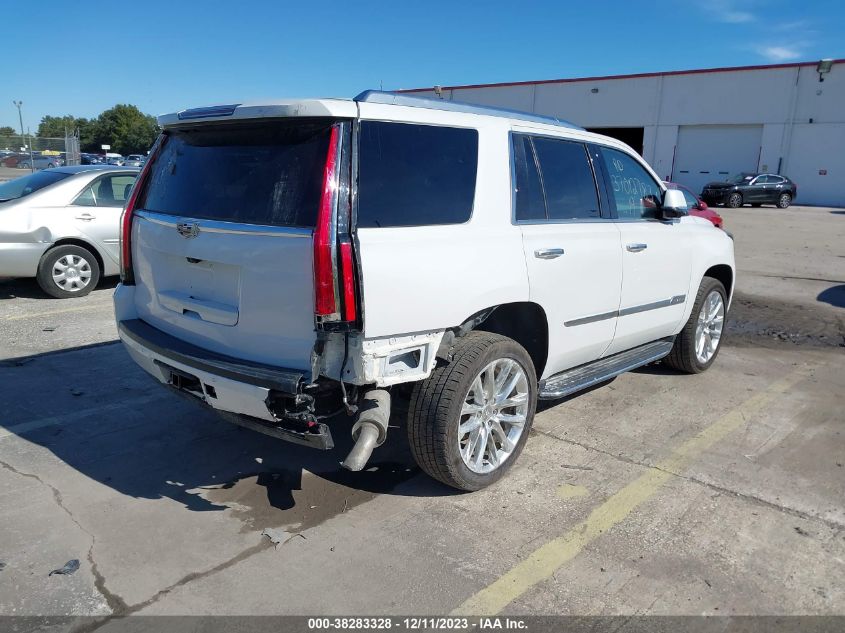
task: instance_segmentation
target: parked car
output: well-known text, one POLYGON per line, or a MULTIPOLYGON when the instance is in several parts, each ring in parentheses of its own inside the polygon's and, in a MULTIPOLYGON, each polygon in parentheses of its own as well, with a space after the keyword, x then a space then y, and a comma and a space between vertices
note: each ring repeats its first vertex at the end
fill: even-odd
POLYGON ((58 155, 45 155, 33 153, 32 157, 26 155, 18 161, 16 165, 18 168, 29 169, 34 166, 35 169, 51 169, 62 166, 63 162, 58 155))
POLYGON ((142 167, 145 162, 145 158, 143 155, 135 154, 130 154, 125 158, 124 163, 125 166, 142 167))
POLYGON ((187 110, 158 118, 163 129, 125 210, 122 231, 122 281, 114 295, 118 332, 133 360, 165 386, 189 395, 238 424, 278 437, 327 450, 334 446, 327 419, 341 401, 355 419, 351 432, 356 443, 342 464, 353 472, 364 468, 374 448, 386 439, 392 397, 409 393, 407 432, 412 454, 426 473, 455 488, 474 491, 495 482, 515 462, 528 437, 538 399, 556 400, 659 358, 676 370, 697 374, 711 366, 718 353, 734 281, 733 240, 700 218, 687 216, 684 195, 665 186, 637 153, 622 142, 552 119, 460 103, 369 91, 351 100, 309 100, 187 110))
POLYGON ((89 166, 72 166, 40 171, 0 184, 0 277, 35 277, 43 290, 53 297, 62 298, 85 296, 95 287, 101 277, 118 274, 120 213, 138 173, 138 169, 89 166))
POLYGON ((732 177, 726 182, 711 182, 705 185, 702 191, 701 198, 709 205, 723 204, 734 209, 749 204, 754 207, 759 207, 763 204, 774 204, 783 209, 787 209, 797 196, 797 185, 789 179, 783 176, 775 174, 759 174, 743 172, 732 177))
POLYGON ((106 153, 105 160, 106 164, 116 166, 124 166, 125 159, 122 155, 110 153, 106 153))
POLYGON ((107 164, 104 156, 102 155, 90 153, 82 153, 81 156, 81 163, 84 164, 99 165, 103 165, 107 164))
POLYGON ((7 167, 17 167, 19 162, 25 158, 29 158, 29 154, 17 153, 11 153, 0 159, 0 166, 7 167))
POLYGON ((723 229, 723 218, 715 210, 711 208, 688 188, 680 184, 664 181, 664 183, 668 189, 677 189, 683 193, 687 206, 687 210, 690 215, 701 217, 708 220, 718 228, 723 229))

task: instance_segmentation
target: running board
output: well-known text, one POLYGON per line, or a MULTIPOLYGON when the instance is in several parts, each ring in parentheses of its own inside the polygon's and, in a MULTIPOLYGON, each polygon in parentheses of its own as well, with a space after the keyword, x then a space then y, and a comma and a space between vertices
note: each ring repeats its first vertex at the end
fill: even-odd
POLYGON ((668 355, 671 350, 675 337, 657 341, 638 347, 559 373, 541 382, 539 386, 539 398, 548 400, 562 398, 600 383, 616 376, 660 359, 668 355))

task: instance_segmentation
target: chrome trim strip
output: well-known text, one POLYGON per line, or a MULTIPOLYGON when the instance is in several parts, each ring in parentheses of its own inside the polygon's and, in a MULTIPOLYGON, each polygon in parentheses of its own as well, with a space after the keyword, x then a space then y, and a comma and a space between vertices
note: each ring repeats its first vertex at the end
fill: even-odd
POLYGON ((153 223, 169 227, 176 228, 178 224, 189 222, 199 224, 200 233, 213 233, 295 238, 311 238, 314 230, 300 227, 276 227, 265 225, 256 225, 209 220, 184 216, 175 216, 142 210, 135 212, 135 215, 153 223))
POLYGON ((685 303, 686 295, 677 295, 668 299, 632 307, 626 308, 616 311, 608 312, 579 318, 564 322, 564 327, 570 327, 587 324, 617 317, 625 316, 638 313, 685 303))
POLYGON ((599 314, 576 319, 570 321, 564 322, 564 326, 569 327, 587 324, 604 320, 617 317, 618 313, 616 310, 611 312, 603 313, 599 314))

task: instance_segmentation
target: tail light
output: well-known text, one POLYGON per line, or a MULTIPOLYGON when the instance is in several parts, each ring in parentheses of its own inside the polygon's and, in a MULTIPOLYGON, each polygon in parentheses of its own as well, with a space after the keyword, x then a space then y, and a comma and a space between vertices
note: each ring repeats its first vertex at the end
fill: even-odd
POLYGON ((328 329, 333 325, 357 321, 357 307, 355 289, 355 269, 352 243, 349 231, 350 218, 349 175, 345 158, 347 151, 344 147, 345 131, 349 128, 344 124, 336 124, 331 128, 328 151, 323 176, 323 183, 313 243, 313 255, 315 302, 315 316, 317 323, 328 329))
POLYGON ((132 188, 121 217, 120 252, 120 272, 121 282, 126 285, 134 285, 134 276, 132 268, 131 239, 131 233, 133 217, 143 191, 147 183, 152 166, 161 148, 166 141, 166 136, 162 134, 157 139, 149 155, 148 159, 143 167, 132 188))

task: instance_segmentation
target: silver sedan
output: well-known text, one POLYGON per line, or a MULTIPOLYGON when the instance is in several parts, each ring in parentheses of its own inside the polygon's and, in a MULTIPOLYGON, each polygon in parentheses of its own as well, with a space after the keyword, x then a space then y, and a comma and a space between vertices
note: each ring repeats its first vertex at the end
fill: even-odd
POLYGON ((119 274, 119 237, 121 212, 139 171, 135 168, 93 165, 58 168, 37 172, 0 184, 0 277, 35 277, 43 290, 52 297, 65 298, 84 296, 95 288, 101 277, 119 274))

